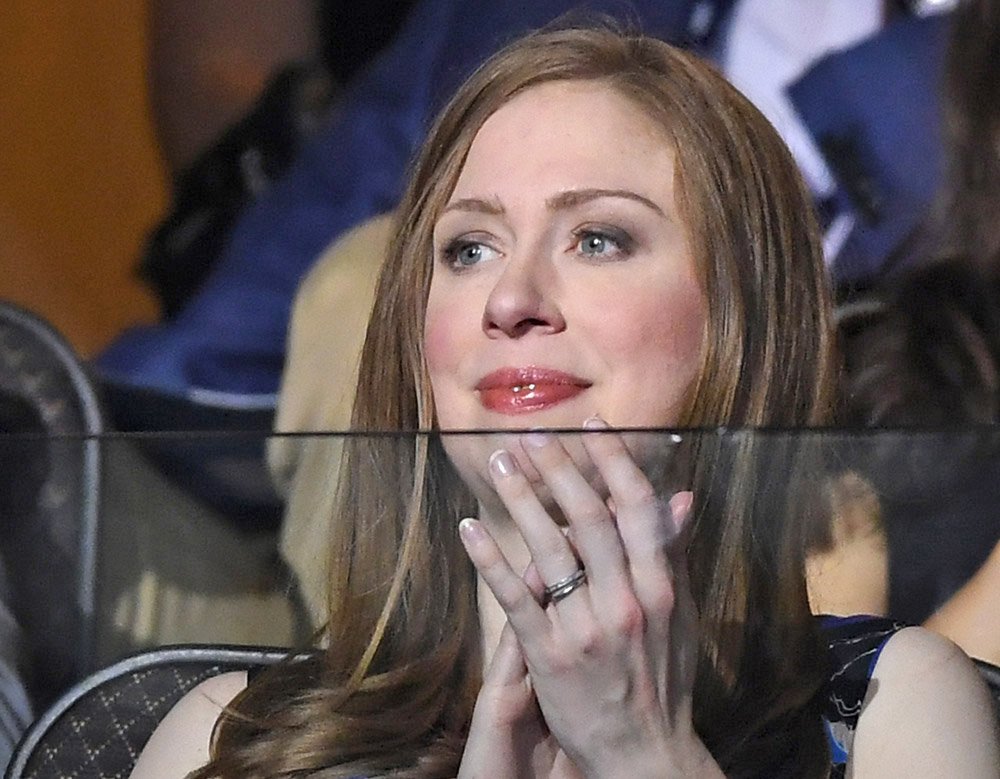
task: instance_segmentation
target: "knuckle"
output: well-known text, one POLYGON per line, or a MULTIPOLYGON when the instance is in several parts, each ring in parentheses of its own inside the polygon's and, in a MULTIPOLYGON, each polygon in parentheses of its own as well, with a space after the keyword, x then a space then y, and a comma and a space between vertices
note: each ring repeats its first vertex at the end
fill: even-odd
POLYGON ((576 639, 576 643, 579 653, 585 656, 591 656, 599 654, 603 648, 604 644, 604 637, 601 631, 593 624, 588 624, 581 627, 578 631, 576 639))
POLYGON ((530 591, 526 586, 518 586, 512 588, 505 599, 507 603, 503 604, 506 610, 515 613, 522 612, 536 603, 534 597, 530 591))
POLYGON ((635 638, 644 635, 646 628, 646 617, 643 609, 637 598, 631 597, 624 601, 616 611, 614 618, 614 627, 617 633, 628 638, 635 638))
POLYGON ((662 510, 662 500, 653 486, 646 478, 636 478, 629 492, 629 498, 628 502, 630 506, 640 509, 654 509, 658 511, 662 510))
POLYGON ((576 559, 562 533, 555 531, 547 535, 538 542, 538 550, 544 558, 551 561, 553 567, 557 566, 561 569, 565 569, 571 572, 577 567, 576 559))
POLYGON ((547 673, 556 676, 570 672, 574 668, 576 661, 575 656, 569 647, 557 645, 545 654, 544 659, 544 668, 547 673))
POLYGON ((579 511, 575 517, 577 524, 588 526, 595 526, 603 524, 607 521, 609 516, 605 507, 599 503, 589 503, 579 511))
POLYGON ((503 575, 505 571, 505 561, 500 552, 495 548, 491 548, 484 553, 480 565, 481 573, 490 580, 495 580, 503 575))
POLYGON ((507 499, 522 502, 529 499, 534 493, 529 481, 523 477, 507 478, 501 486, 498 485, 498 492, 502 490, 507 499))
POLYGON ((651 610, 660 615, 669 616, 675 610, 677 599, 677 595, 674 587, 668 584, 664 584, 652 590, 649 594, 648 600, 651 610))

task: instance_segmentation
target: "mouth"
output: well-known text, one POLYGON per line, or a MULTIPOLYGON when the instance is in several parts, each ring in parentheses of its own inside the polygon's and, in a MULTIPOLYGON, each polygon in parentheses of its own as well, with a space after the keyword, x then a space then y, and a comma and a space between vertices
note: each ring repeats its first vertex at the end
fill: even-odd
POLYGON ((548 408, 576 397, 590 387, 592 382, 564 372, 546 368, 527 367, 523 368, 502 368, 485 375, 474 388, 479 392, 480 403, 488 410, 509 415, 528 413, 548 408))

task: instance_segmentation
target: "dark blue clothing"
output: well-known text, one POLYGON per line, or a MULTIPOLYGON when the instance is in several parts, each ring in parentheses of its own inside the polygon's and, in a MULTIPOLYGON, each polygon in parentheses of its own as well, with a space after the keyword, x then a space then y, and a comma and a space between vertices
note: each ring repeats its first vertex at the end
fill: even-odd
MULTIPOLYGON (((824 691, 823 718, 831 751, 831 779, 840 779, 844 777, 854 734, 871 677, 882 650, 890 639, 906 625, 887 618, 861 615, 842 617, 826 615, 819 617, 821 635, 827 644, 830 672, 829 679, 824 691)), ((252 682, 264 667, 248 670, 248 682, 252 682)))
MULTIPOLYGON (((341 96, 327 129, 308 147, 284 177, 241 217, 226 250, 202 288, 173 321, 128 332, 100 357, 96 367, 104 380, 114 386, 147 388, 212 408, 273 409, 282 369, 291 303, 299 281, 326 246, 347 229, 395 206, 401 194, 406 166, 442 103, 478 64, 503 44, 580 6, 576 0, 537 0, 498 3, 493 0, 426 0, 416 3, 397 38, 341 96)), ((850 279, 873 272, 921 215, 935 185, 937 168, 936 85, 944 39, 943 18, 897 23, 867 43, 822 61, 791 92, 808 125, 818 138, 846 142, 848 189, 874 192, 874 217, 864 220, 838 267, 850 279)), ((591 0, 581 8, 630 20, 646 32, 672 42, 713 47, 734 0, 591 0)), ((845 193, 841 205, 857 207, 857 198, 845 193)))
POLYGON ((678 43, 687 41, 697 0, 593 0, 582 5, 572 0, 533 0, 517 3, 498 3, 493 0, 425 0, 417 3, 397 38, 340 98, 328 129, 304 152, 288 173, 241 218, 227 249, 204 286, 173 322, 129 331, 99 358, 98 369, 108 382, 147 387, 222 407, 273 407, 283 363, 286 331, 293 295, 302 276, 333 238, 361 221, 392 209, 400 197, 406 166, 422 140, 433 116, 475 67, 505 43, 576 8, 637 21, 645 32, 678 43))
POLYGON ((882 617, 856 616, 848 617, 822 616, 820 620, 822 634, 827 644, 830 661, 830 676, 825 696, 824 721, 830 746, 833 768, 830 779, 844 777, 856 727, 871 678, 882 650, 890 638, 903 627, 902 623, 882 617))
POLYGON ((940 92, 949 37, 950 15, 937 15, 920 18, 907 16, 861 44, 824 57, 790 88, 789 94, 796 109, 822 150, 839 184, 838 201, 857 216, 856 225, 834 262, 833 269, 838 282, 868 281, 880 273, 889 258, 921 223, 938 187, 943 165, 940 110, 940 92))

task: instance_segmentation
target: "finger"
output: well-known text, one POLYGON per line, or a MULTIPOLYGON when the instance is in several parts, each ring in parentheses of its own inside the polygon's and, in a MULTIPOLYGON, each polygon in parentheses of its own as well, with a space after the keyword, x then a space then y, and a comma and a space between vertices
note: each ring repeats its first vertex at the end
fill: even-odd
MULTIPOLYGON (((694 683, 698 657, 697 645, 698 615, 690 587, 687 552, 694 523, 692 515, 693 507, 693 495, 689 492, 679 492, 669 500, 676 535, 670 545, 668 552, 674 574, 675 604, 670 617, 669 631, 674 641, 679 641, 681 649, 671 655, 670 680, 684 689, 691 689, 694 683), (696 638, 683 642, 684 636, 696 638)), ((689 699, 685 698, 686 705, 690 705, 689 699)))
POLYGON ((522 577, 526 584, 532 592, 538 602, 542 603, 544 599, 544 593, 545 585, 537 568, 532 560, 527 567, 522 577))
POLYGON ((547 636, 550 625, 544 611, 523 579, 514 572, 494 540, 478 520, 467 518, 459 523, 460 537, 473 565, 504 611, 523 647, 532 644, 547 636))
POLYGON ((520 645, 513 627, 509 621, 504 626, 496 648, 485 673, 483 681, 484 686, 505 687, 517 684, 527 683, 527 671, 520 645))
POLYGON ((549 584, 562 580, 579 569, 579 564, 572 546, 560 528, 545 509, 525 475, 511 454, 505 450, 499 450, 490 457, 489 468, 495 490, 515 523, 527 547, 543 581, 549 584))
MULTIPOLYGON (((508 621, 504 627, 494 654, 484 675, 483 683, 478 694, 458 777, 483 777, 490 766, 501 765, 512 768, 525 764, 519 757, 518 731, 530 723, 537 714, 537 704, 515 632, 508 621)), ((524 772, 512 770, 509 775, 519 775, 524 772)))
POLYGON ((670 556, 686 559, 687 549, 690 543, 694 523, 692 518, 693 504, 693 493, 689 491, 682 491, 674 494, 670 499, 668 504, 670 509, 671 519, 673 527, 673 537, 669 544, 670 556))
POLYGON ((689 491, 681 491, 670 498, 669 505, 675 534, 667 549, 667 554, 673 572, 678 599, 682 597, 689 597, 693 609, 693 600, 690 594, 690 586, 688 560, 687 554, 694 525, 693 514, 693 494, 689 491))
POLYGON ((632 587, 649 619, 670 614, 674 600, 673 578, 668 550, 676 532, 669 504, 656 490, 636 462, 619 434, 605 429, 607 424, 595 417, 585 423, 586 429, 599 432, 584 435, 584 445, 609 490, 611 499, 617 511, 617 528, 625 552, 632 587))
POLYGON ((614 518, 605 502, 586 478, 558 438, 550 434, 534 432, 524 436, 522 443, 526 453, 567 520, 572 533, 572 542, 586 568, 589 586, 615 591, 628 586, 628 571, 624 552, 614 518))
POLYGON ((649 551, 651 540, 658 549, 665 548, 676 533, 665 501, 636 462, 621 435, 608 429, 606 423, 598 417, 593 417, 585 423, 585 429, 596 432, 582 436, 584 445, 609 490, 609 505, 614 505, 618 519, 618 532, 622 539, 626 553, 631 560, 633 553, 649 551), (627 524, 620 521, 626 516, 630 519, 627 524))

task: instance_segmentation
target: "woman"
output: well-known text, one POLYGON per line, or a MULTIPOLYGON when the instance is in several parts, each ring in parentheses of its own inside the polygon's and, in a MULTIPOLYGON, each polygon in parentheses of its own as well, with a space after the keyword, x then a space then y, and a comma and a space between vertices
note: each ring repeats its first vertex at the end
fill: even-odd
MULTIPOLYGON (((706 65, 657 41, 603 30, 548 31, 511 45, 476 73, 441 114, 416 164, 378 291, 361 367, 353 425, 362 430, 535 429, 534 433, 416 438, 408 450, 383 437, 360 438, 347 447, 345 478, 327 510, 337 512, 331 540, 331 610, 322 653, 258 675, 229 674, 207 681, 167 716, 136 765, 136 777, 179 776, 212 760, 194 776, 828 776, 853 722, 832 734, 823 707, 831 669, 804 594, 801 521, 809 506, 791 490, 753 488, 770 463, 757 456, 752 437, 737 437, 734 447, 694 447, 692 488, 662 502, 638 464, 642 451, 603 427, 819 426, 828 419, 834 373, 826 282, 805 192, 777 135, 751 106, 706 65), (538 431, 555 427, 587 430, 582 439, 538 431)), ((872 647, 881 653, 850 755, 855 775, 995 775, 998 759, 988 696, 961 652, 920 630, 906 629, 872 647)))

